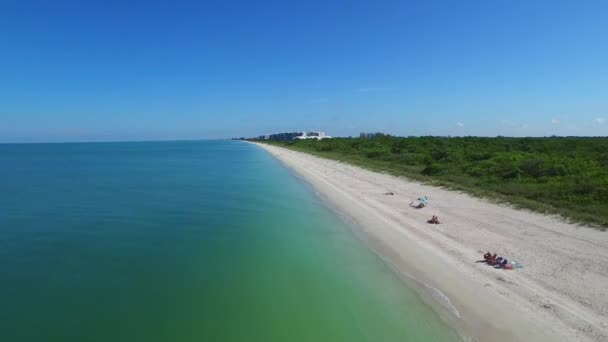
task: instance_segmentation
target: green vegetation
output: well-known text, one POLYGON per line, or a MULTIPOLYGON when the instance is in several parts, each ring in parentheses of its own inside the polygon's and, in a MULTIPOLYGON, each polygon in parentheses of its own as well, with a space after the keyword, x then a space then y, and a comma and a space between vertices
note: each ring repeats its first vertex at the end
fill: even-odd
POLYGON ((510 138, 502 137, 492 138, 470 137, 457 138, 437 137, 412 137, 404 138, 381 135, 370 139, 356 138, 340 138, 320 140, 301 140, 286 142, 271 142, 278 145, 328 158, 335 159, 377 171, 382 171, 437 185, 465 191, 474 195, 508 202, 514 205, 542 212, 559 214, 573 221, 589 223, 597 226, 604 230, 608 227, 608 138, 557 137, 543 138, 510 138))

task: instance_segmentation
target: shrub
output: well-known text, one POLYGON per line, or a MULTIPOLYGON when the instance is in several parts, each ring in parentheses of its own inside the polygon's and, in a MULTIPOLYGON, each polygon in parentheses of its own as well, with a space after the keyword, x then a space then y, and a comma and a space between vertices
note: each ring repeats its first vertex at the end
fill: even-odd
POLYGON ((539 178, 545 175, 545 168, 544 170, 545 161, 540 159, 528 159, 523 162, 521 166, 522 171, 528 175, 535 178, 539 178))
POLYGON ((436 175, 441 173, 444 171, 444 167, 438 163, 431 163, 425 167, 422 171, 422 174, 427 175, 436 175))

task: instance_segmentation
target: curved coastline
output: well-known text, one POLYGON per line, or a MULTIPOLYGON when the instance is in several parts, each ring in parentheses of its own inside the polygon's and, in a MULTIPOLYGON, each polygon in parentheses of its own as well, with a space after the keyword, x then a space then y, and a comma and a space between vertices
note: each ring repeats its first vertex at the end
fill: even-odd
MULTIPOLYGON (((467 195, 424 185, 279 147, 257 143, 310 184, 327 203, 356 226, 355 232, 410 285, 419 290, 421 297, 437 310, 442 319, 457 329, 464 340, 483 341, 606 341, 608 326, 605 313, 584 302, 595 300, 600 308, 608 299, 601 289, 606 276, 601 273, 601 264, 607 262, 607 234, 589 229, 579 229, 558 219, 485 202, 467 195), (558 248, 568 246, 576 252, 587 252, 572 266, 587 273, 554 276, 544 268, 548 260, 534 259, 517 249, 517 232, 526 231, 526 226, 530 227, 528 240, 521 244, 524 249, 537 240, 549 240, 558 248), (523 271, 511 271, 495 270, 473 262, 479 258, 479 250, 502 247, 502 251, 527 265, 523 271), (429 210, 410 210, 407 204, 416 195, 428 194, 432 201, 429 210), (440 227, 424 225, 421 218, 437 213, 449 220, 440 227), (466 241, 482 225, 484 230, 477 233, 484 235, 478 240, 466 241), (515 232, 505 231, 505 225, 519 224, 515 232), (565 277, 576 285, 555 283, 565 277), (486 221, 493 216, 501 220, 495 225, 486 221), (383 191, 394 191, 397 196, 382 196, 383 191)), ((565 255, 556 255, 556 262, 566 262, 565 255)))

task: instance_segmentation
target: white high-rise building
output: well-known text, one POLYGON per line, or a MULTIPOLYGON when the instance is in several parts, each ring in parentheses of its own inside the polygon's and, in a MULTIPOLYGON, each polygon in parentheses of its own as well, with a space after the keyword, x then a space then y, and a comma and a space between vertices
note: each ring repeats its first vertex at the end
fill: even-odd
POLYGON ((300 136, 295 138, 298 139, 315 139, 319 140, 328 138, 332 138, 331 137, 326 135, 325 132, 317 131, 312 131, 304 133, 300 136))

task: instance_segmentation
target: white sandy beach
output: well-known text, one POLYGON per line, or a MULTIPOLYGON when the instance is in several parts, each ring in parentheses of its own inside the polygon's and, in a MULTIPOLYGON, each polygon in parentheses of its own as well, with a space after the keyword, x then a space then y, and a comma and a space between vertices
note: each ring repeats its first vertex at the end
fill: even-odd
POLYGON ((385 260, 407 279, 413 277, 429 291, 422 291, 424 297, 435 306, 446 321, 459 329, 466 339, 477 341, 608 341, 608 233, 567 223, 560 219, 496 204, 464 194, 418 183, 388 175, 278 147, 258 144, 311 184, 322 197, 359 227, 362 238, 385 260), (517 270, 500 270, 476 262, 485 251, 491 251, 523 264, 524 268, 517 270), (408 203, 424 195, 429 197, 429 206, 422 209, 411 208, 408 203), (425 222, 436 214, 443 224, 432 225, 425 222), (384 195, 387 191, 395 192, 394 196, 384 195))

